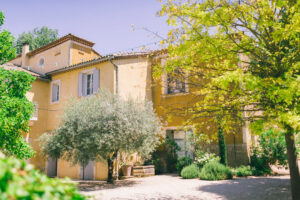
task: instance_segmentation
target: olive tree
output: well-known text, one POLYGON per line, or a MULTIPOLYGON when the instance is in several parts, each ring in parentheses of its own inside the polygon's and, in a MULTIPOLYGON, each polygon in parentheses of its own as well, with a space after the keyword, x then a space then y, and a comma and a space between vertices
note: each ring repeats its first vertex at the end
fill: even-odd
POLYGON ((96 95, 79 100, 73 100, 65 110, 60 126, 50 134, 44 134, 41 139, 42 143, 42 151, 47 155, 51 157, 64 159, 75 164, 79 164, 84 167, 92 160, 106 161, 108 165, 108 182, 113 183, 113 163, 117 156, 117 152, 122 152, 131 153, 136 152, 143 157, 148 157, 155 147, 158 142, 157 134, 161 131, 161 126, 159 120, 154 112, 152 104, 147 102, 139 102, 132 100, 124 100, 118 96, 103 90, 96 95))

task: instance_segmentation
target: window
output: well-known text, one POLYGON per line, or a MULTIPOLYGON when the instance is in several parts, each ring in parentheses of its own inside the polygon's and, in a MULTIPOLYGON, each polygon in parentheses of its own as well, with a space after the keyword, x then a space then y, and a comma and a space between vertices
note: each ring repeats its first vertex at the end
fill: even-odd
POLYGON ((86 74, 86 78, 87 84, 86 82, 87 88, 87 93, 86 91, 87 95, 91 95, 93 92, 93 74, 86 74))
POLYGON ((36 121, 37 119, 38 121, 38 103, 37 102, 33 102, 35 105, 35 111, 33 115, 30 120, 36 121))
MULTIPOLYGON (((162 76, 162 94, 177 94, 184 93, 188 92, 187 77, 187 76, 186 72, 182 69, 178 67, 178 68, 173 71, 169 73, 164 73, 162 76)), ((165 65, 166 59, 162 59, 161 61, 162 65, 165 65)))
POLYGON ((45 61, 44 57, 43 57, 39 59, 38 64, 40 67, 44 67, 45 61))
POLYGON ((193 145, 189 139, 193 135, 193 131, 191 130, 184 131, 182 130, 176 130, 172 129, 174 130, 166 130, 166 136, 167 136, 177 144, 180 148, 180 150, 176 152, 178 156, 179 157, 188 156, 192 158, 193 157, 192 146, 193 145))
POLYGON ((57 81, 53 81, 51 84, 51 102, 54 103, 55 103, 59 102, 60 92, 60 80, 56 80, 57 81))
POLYGON ((172 73, 167 75, 167 94, 168 94, 184 93, 185 91, 185 77, 184 73, 179 73, 181 72, 177 69, 172 73))
POLYGON ((94 94, 98 91, 99 85, 99 70, 97 69, 93 69, 85 71, 83 73, 79 74, 78 83, 78 96, 88 96, 94 94))

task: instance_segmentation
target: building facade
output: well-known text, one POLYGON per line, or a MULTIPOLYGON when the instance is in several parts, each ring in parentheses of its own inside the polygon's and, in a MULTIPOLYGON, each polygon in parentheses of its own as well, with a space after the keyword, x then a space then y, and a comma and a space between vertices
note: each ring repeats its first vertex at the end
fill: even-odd
MULTIPOLYGON (((191 93, 194 89, 189 87, 188 80, 179 82, 168 78, 164 75, 159 78, 153 78, 152 74, 154 65, 164 62, 167 58, 167 54, 162 52, 158 53, 152 52, 123 53, 112 55, 102 56, 93 49, 94 43, 70 34, 69 34, 49 44, 29 52, 29 46, 25 44, 22 50, 22 54, 3 66, 7 69, 24 70, 37 78, 32 85, 32 89, 28 92, 27 96, 29 100, 35 103, 37 110, 30 122, 30 132, 26 134, 26 139, 37 153, 35 157, 30 159, 30 162, 39 169, 46 172, 49 176, 68 177, 75 179, 81 179, 84 172, 86 179, 106 180, 107 176, 107 167, 106 163, 96 162, 91 162, 83 169, 78 165, 73 166, 69 163, 63 160, 56 160, 49 158, 43 158, 40 153, 39 138, 43 133, 52 131, 58 127, 65 107, 69 102, 71 98, 83 98, 95 94, 101 88, 105 88, 111 92, 116 93, 124 98, 129 98, 151 101, 158 116, 163 119, 165 125, 164 129, 166 133, 180 145, 178 146, 184 146, 185 135, 194 130, 192 126, 190 130, 184 130, 180 127, 184 124, 185 118, 175 115, 171 122, 167 119, 169 115, 164 108, 174 105, 179 106, 188 104, 192 98, 191 93)), ((229 163, 233 165, 246 164, 249 162, 249 151, 250 139, 247 127, 239 127, 239 134, 231 135, 226 136, 229 163)), ((211 150, 217 152, 217 145, 211 145, 211 150)), ((180 151, 179 156, 187 155, 189 152, 180 151)), ((215 131, 214 127, 206 133, 215 131)))

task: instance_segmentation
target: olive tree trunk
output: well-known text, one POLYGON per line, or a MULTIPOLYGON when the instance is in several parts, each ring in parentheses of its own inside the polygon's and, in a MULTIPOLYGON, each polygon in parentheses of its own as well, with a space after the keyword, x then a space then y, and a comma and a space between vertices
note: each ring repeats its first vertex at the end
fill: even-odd
POLYGON ((114 183, 113 176, 113 159, 109 158, 108 160, 107 158, 108 170, 108 174, 107 183, 112 183, 110 184, 114 183))
POLYGON ((286 142, 288 159, 290 174, 291 185, 292 195, 292 199, 295 200, 299 200, 300 198, 300 184, 299 169, 297 161, 297 157, 296 150, 294 135, 294 131, 290 126, 286 126, 286 130, 285 138, 286 142))

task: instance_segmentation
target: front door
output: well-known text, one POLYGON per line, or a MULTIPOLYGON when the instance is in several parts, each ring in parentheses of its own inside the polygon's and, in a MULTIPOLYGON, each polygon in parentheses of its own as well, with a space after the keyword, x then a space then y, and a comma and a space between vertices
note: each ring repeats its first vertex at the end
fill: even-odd
POLYGON ((80 179, 83 180, 93 180, 94 178, 94 161, 89 161, 88 165, 83 169, 83 167, 80 167, 80 179))
POLYGON ((52 177, 56 177, 57 175, 57 159, 52 158, 48 157, 47 164, 47 176, 52 177))

